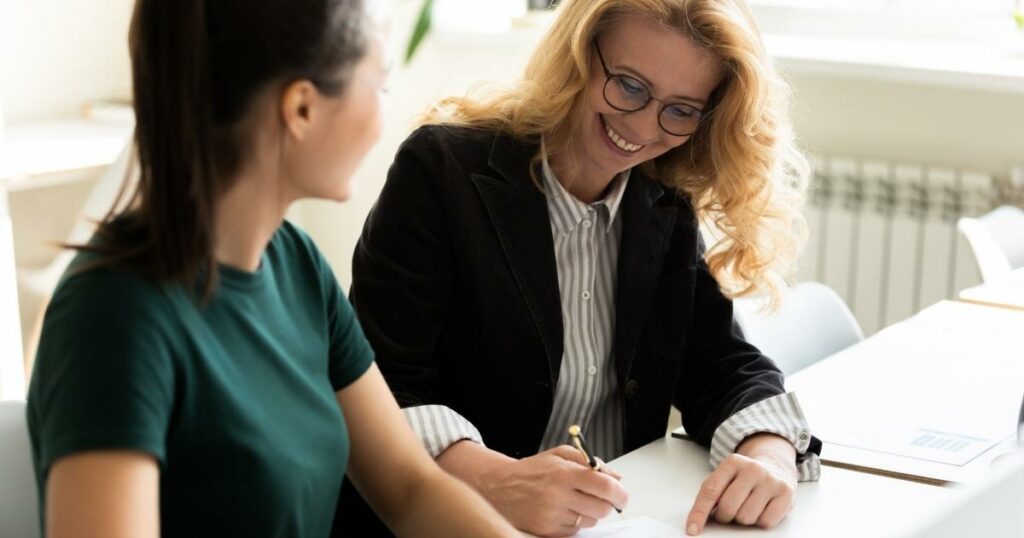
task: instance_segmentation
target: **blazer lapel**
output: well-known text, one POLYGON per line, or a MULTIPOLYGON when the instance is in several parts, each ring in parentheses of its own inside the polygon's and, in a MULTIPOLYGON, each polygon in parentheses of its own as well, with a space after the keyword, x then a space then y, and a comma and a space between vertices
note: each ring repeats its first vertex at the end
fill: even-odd
POLYGON ((557 271, 550 221, 545 196, 533 182, 529 172, 530 161, 540 148, 536 144, 518 143, 507 137, 498 135, 492 146, 489 162, 496 175, 472 174, 471 178, 483 200, 519 289, 541 337, 547 357, 552 393, 557 385, 563 350, 563 331, 557 271))
POLYGON ((624 383, 629 374, 639 337, 647 316, 653 297, 653 292, 658 283, 658 277, 670 244, 678 209, 674 206, 657 206, 656 202, 666 192, 663 186, 639 173, 640 168, 636 168, 624 194, 622 204, 623 232, 619 254, 615 334, 614 345, 617 371, 620 381, 624 383))

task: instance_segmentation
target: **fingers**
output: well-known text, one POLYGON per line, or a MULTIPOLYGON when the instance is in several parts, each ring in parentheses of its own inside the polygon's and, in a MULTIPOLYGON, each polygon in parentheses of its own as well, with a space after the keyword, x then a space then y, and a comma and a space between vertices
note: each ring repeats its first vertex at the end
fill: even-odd
POLYGON ((619 472, 607 466, 605 462, 599 458, 596 458, 599 463, 601 472, 607 474, 613 478, 617 480, 621 480, 622 476, 619 472))
POLYGON ((702 532, 709 516, 733 479, 737 471, 735 465, 727 464, 728 458, 703 482, 692 507, 687 517, 686 530, 689 535, 696 535, 702 532))
POLYGON ((608 516, 613 509, 612 505, 608 502, 585 493, 577 491, 568 501, 568 505, 571 510, 584 516, 599 520, 608 516))
POLYGON ((615 508, 624 509, 628 503, 629 498, 628 493, 619 481, 608 474, 591 471, 589 469, 574 473, 573 486, 581 492, 596 498, 615 508))
POLYGON ((598 520, 587 516, 582 516, 578 528, 589 528, 593 527, 597 525, 598 520))
POLYGON ((596 519, 570 511, 564 516, 566 523, 557 531, 548 535, 551 536, 575 536, 580 529, 589 528, 596 526, 598 521, 596 519))
POLYGON ((758 526, 766 529, 775 527, 780 523, 793 507, 793 502, 792 497, 775 497, 770 501, 757 521, 758 526))
POLYGON ((795 491, 794 486, 779 477, 757 460, 734 454, 725 460, 704 482, 687 519, 687 534, 694 535, 702 532, 711 513, 718 523, 738 523, 742 525, 758 525, 765 528, 775 527, 786 516, 792 507, 795 491))
POLYGON ((757 486, 759 477, 746 469, 740 469, 719 499, 714 515, 716 521, 724 524, 733 522, 745 502, 757 486))
POLYGON ((576 448, 569 445, 560 445, 549 450, 548 452, 556 455, 562 458, 584 466, 589 469, 589 463, 587 460, 576 448))
POLYGON ((774 497, 774 493, 771 488, 761 484, 752 490, 743 502, 734 519, 735 522, 742 525, 750 526, 757 523, 765 510, 766 507, 774 497))
POLYGON ((594 526, 613 509, 612 503, 626 503, 628 496, 619 482, 612 475, 592 470, 577 449, 567 445, 561 445, 522 461, 531 468, 532 491, 519 491, 513 499, 524 509, 519 513, 528 523, 520 527, 538 536, 571 536, 580 529, 594 526))

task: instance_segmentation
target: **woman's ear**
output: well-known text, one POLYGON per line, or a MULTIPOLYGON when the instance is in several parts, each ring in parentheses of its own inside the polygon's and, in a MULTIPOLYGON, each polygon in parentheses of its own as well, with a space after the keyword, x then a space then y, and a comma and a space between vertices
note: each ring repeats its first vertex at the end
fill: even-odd
POLYGON ((318 100, 319 93, 312 81, 301 79, 288 84, 282 92, 279 105, 281 118, 287 132, 297 140, 301 141, 305 139, 311 129, 316 105, 318 100))

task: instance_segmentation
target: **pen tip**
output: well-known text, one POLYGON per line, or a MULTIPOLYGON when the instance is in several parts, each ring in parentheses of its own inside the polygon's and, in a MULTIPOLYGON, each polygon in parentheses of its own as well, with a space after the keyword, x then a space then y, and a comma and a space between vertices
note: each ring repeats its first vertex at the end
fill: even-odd
POLYGON ((577 436, 580 434, 581 430, 580 426, 576 425, 571 425, 568 429, 568 433, 573 436, 577 436))

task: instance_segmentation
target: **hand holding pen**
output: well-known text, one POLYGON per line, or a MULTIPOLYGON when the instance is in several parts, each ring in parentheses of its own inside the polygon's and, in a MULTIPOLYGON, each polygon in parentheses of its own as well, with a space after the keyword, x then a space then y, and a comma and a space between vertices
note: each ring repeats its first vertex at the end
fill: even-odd
MULTIPOLYGON (((594 456, 592 451, 588 449, 584 438, 580 426, 575 424, 569 427, 568 431, 570 438, 570 442, 582 455, 593 471, 600 472, 602 467, 602 462, 594 456)), ((621 517, 622 509, 613 505, 613 507, 621 517)), ((619 475, 614 478, 621 478, 619 475)))

